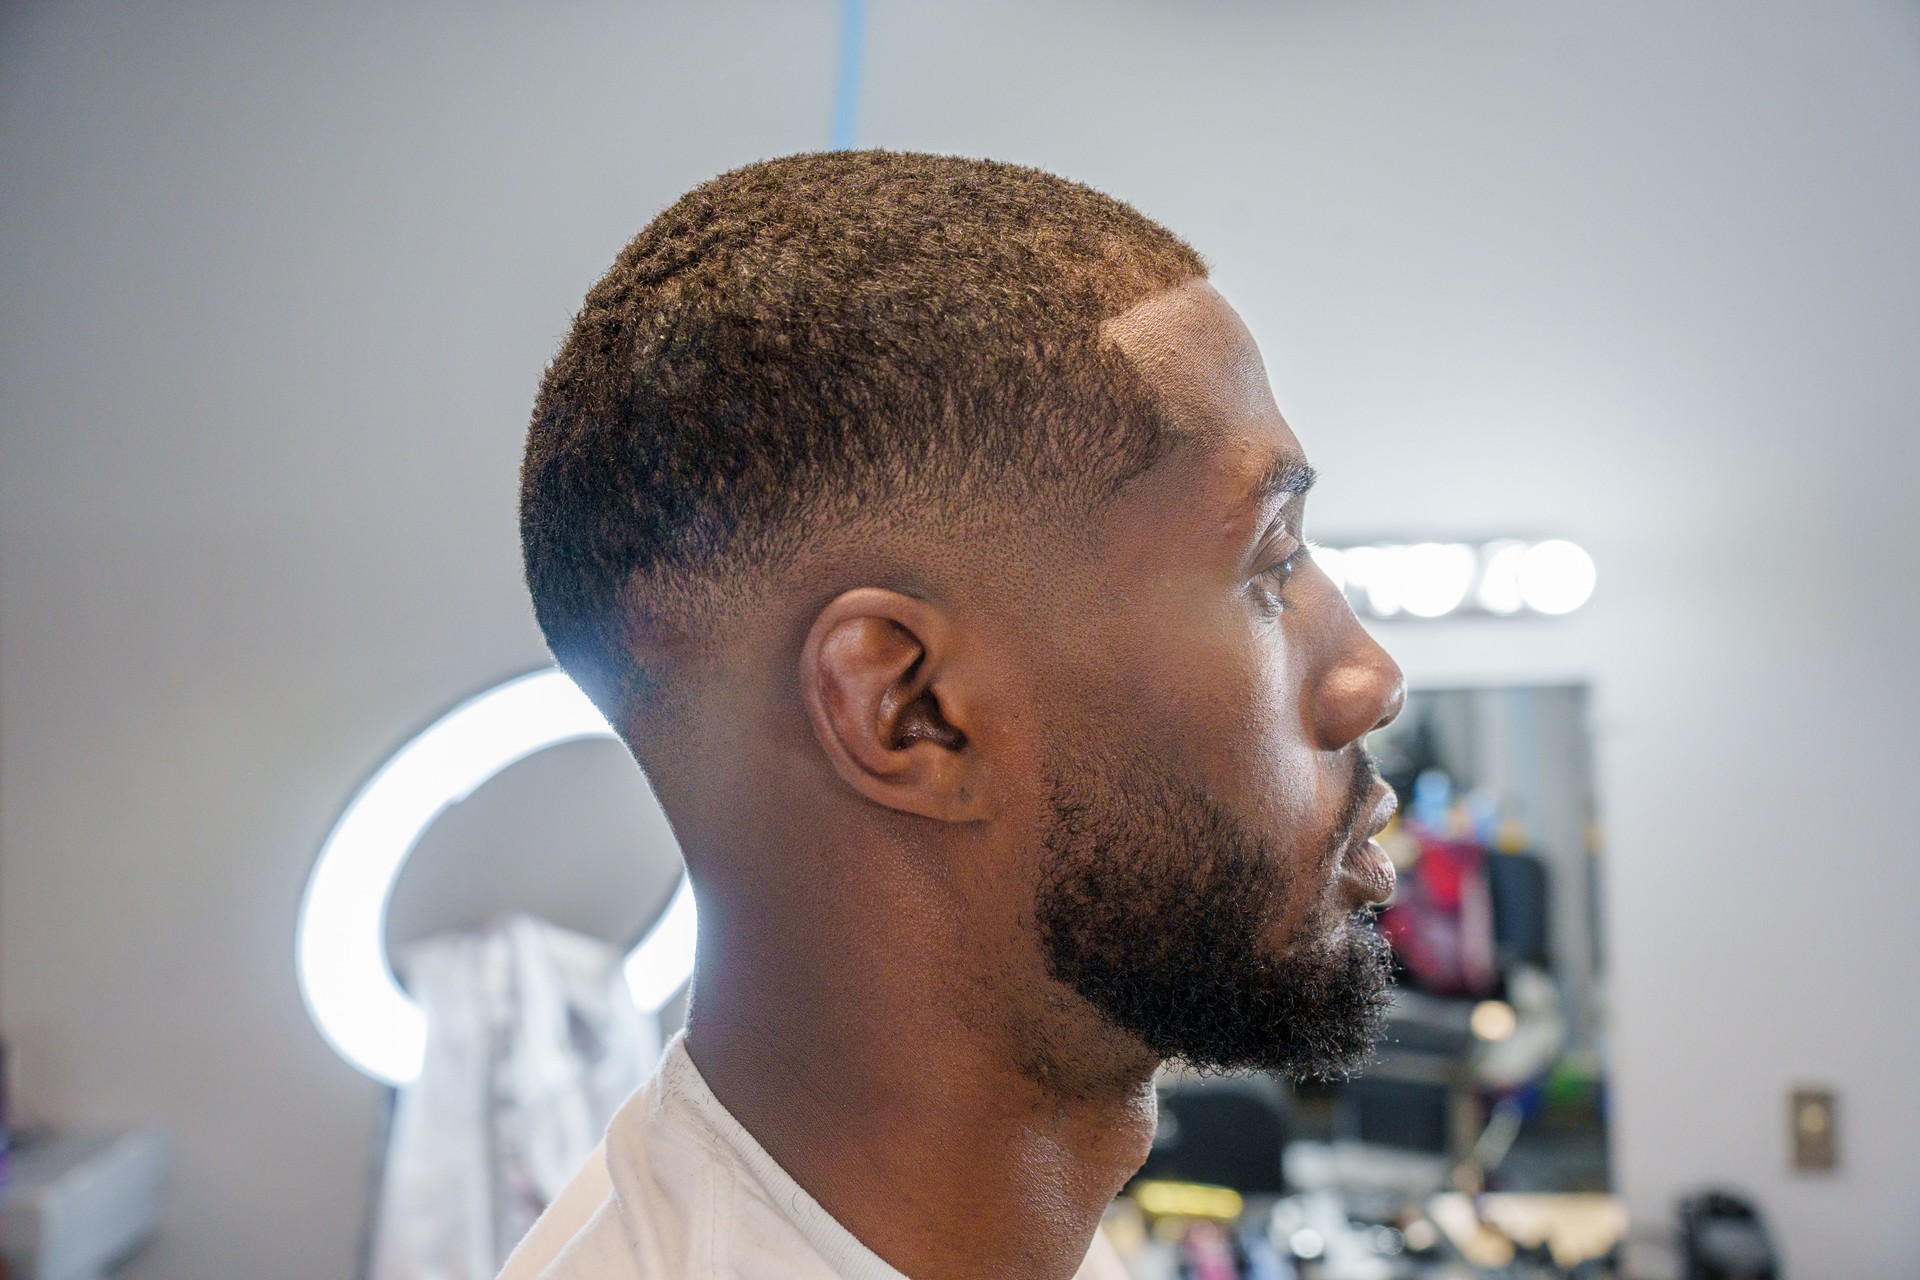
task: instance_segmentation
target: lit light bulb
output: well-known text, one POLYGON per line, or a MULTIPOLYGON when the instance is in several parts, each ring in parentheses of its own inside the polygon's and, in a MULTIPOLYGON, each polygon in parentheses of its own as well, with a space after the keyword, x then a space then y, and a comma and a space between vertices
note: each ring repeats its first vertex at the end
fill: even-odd
POLYGON ((1592 558, 1576 544, 1563 540, 1550 540, 1533 545, 1521 557, 1517 570, 1517 586, 1527 606, 1540 613, 1562 615, 1578 609, 1592 596, 1598 574, 1592 558))
POLYGON ((1489 1043, 1498 1043, 1511 1037, 1517 1028, 1517 1015, 1512 1006, 1502 1000, 1485 1000, 1475 1006, 1470 1016, 1470 1027, 1476 1038, 1489 1043))
POLYGON ((1399 549, 1377 546, 1362 546, 1349 549, 1343 554, 1343 566, 1348 583, 1364 592, 1369 610, 1378 617, 1389 617, 1401 611, 1399 569, 1395 553, 1399 549))
POLYGON ((1330 580, 1335 589, 1344 593, 1347 585, 1345 558, 1345 553, 1338 549, 1314 545, 1311 550, 1311 559, 1330 580))
POLYGON ((1423 543, 1396 549, 1399 586, 1399 603, 1406 612, 1422 618, 1440 617, 1456 609, 1465 599, 1472 584, 1476 565, 1472 548, 1461 544, 1423 543))
POLYGON ((1519 585, 1519 567, 1527 549, 1526 544, 1515 541, 1504 541, 1489 544, 1481 550, 1484 564, 1476 599, 1483 610, 1499 615, 1511 615, 1526 607, 1519 585))

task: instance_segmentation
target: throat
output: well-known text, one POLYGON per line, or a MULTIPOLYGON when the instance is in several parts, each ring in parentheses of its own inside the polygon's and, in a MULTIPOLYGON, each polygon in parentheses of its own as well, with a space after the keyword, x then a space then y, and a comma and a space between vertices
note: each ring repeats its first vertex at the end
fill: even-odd
POLYGON ((834 975, 751 985, 752 999, 725 975, 702 970, 689 1020, 688 1050, 720 1102, 822 1207, 879 1257, 914 1280, 958 1280, 990 1274, 1028 1280, 1070 1280, 1085 1258, 1105 1208, 1146 1159, 1157 1120, 1151 1059, 1130 1044, 1121 1063, 1095 1055, 1096 1071, 1052 1045, 1037 1057, 1006 1042, 1003 1031, 925 994, 941 984, 909 983, 921 998, 910 1005, 889 998, 887 980, 845 984, 834 975), (778 998, 783 986, 790 996, 826 990, 847 993, 829 1004, 778 998))

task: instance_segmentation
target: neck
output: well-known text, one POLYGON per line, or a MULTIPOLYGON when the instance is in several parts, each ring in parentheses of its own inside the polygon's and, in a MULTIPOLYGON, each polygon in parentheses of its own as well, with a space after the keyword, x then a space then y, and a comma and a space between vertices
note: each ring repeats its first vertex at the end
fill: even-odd
MULTIPOLYGON (((688 1050, 718 1098, 781 1166, 845 1227, 892 1266, 917 1280, 995 1275, 1034 1280, 1068 1280, 1081 1264, 1105 1207, 1144 1160, 1156 1125, 1151 1056, 1101 1025, 1023 1038, 1004 1014, 1008 1001, 965 963, 980 948, 932 913, 889 909, 831 921, 805 910, 781 914, 806 918, 790 927, 728 909, 721 892, 702 898, 700 956, 688 1026, 688 1050)), ((1060 1015, 1054 1021, 1088 1021, 1091 1014, 1060 1015)), ((823 908, 817 887, 803 907, 823 908)), ((851 900, 872 902, 873 885, 851 900)))

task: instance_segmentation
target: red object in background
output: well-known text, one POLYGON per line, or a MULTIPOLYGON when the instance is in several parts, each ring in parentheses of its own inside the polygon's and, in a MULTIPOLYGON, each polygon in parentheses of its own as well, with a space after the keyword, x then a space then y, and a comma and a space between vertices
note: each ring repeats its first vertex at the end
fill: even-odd
POLYGON ((1416 834, 1416 843, 1422 852, 1414 870, 1434 906, 1449 913, 1460 910, 1467 882, 1481 875, 1484 858, 1483 848, 1477 844, 1416 834))
POLYGON ((1415 833, 1421 857, 1401 880, 1401 889, 1380 916, 1380 929, 1420 989, 1440 995, 1481 995, 1493 990, 1497 980, 1494 958, 1492 906, 1484 868, 1484 850, 1478 845, 1415 833))

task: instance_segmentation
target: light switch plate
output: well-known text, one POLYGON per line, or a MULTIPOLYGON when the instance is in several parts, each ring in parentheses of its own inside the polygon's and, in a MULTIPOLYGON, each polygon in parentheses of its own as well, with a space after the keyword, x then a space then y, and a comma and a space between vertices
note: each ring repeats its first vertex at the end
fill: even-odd
POLYGON ((1829 1087, 1801 1086, 1791 1090, 1789 1102, 1789 1120, 1793 1170, 1797 1172, 1829 1172, 1837 1165, 1837 1113, 1835 1092, 1829 1087))

